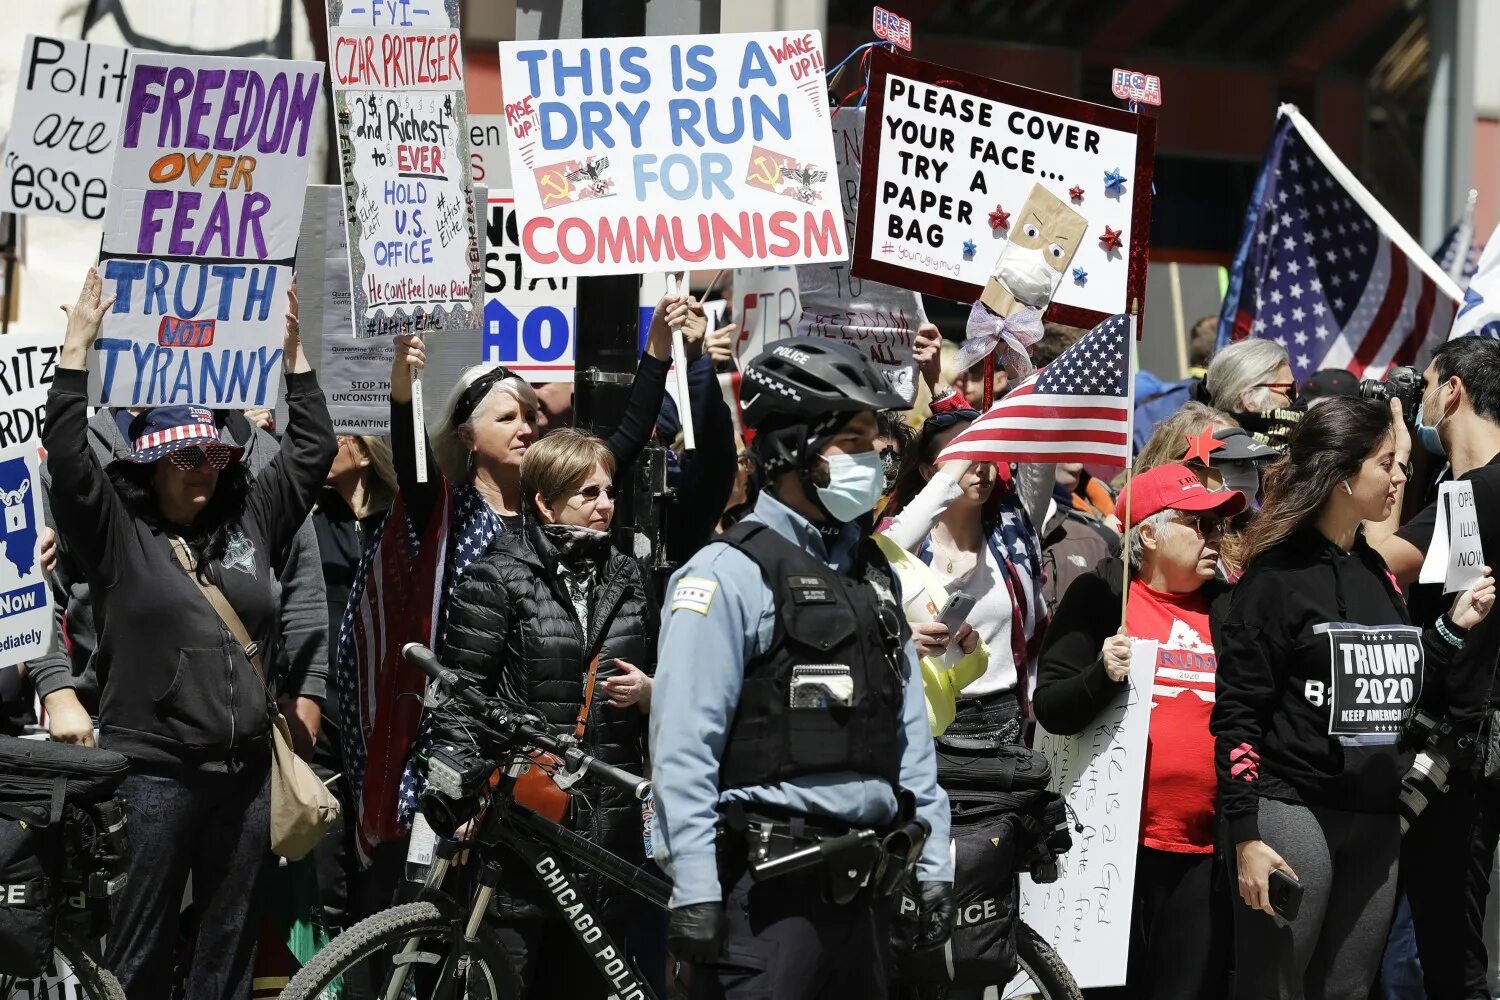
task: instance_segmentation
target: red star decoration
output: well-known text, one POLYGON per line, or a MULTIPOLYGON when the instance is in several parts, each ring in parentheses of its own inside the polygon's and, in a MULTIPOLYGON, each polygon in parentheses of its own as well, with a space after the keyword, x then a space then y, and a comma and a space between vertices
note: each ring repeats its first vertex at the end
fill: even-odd
POLYGON ((1076 185, 1069 189, 1070 199, 1076 202, 1083 200, 1084 191, 1081 186, 1076 185))
POLYGON ((1114 230, 1106 224, 1103 234, 1098 237, 1102 248, 1107 252, 1120 249, 1122 245, 1121 237, 1123 232, 1122 230, 1114 230))
POLYGON ((1210 456, 1212 452, 1223 447, 1223 442, 1214 437, 1214 427, 1206 427, 1198 436, 1186 435, 1187 451, 1182 461, 1187 462, 1195 460, 1201 461, 1205 466, 1211 466, 1210 456))
POLYGON ((1010 213, 1004 211, 1002 207, 997 204, 996 208, 989 214, 988 219, 990 225, 992 229, 1008 229, 1009 223, 1010 213))

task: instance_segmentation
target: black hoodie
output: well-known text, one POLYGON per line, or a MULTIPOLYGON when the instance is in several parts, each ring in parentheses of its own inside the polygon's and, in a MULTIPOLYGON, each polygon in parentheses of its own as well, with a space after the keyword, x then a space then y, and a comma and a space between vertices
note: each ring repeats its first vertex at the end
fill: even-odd
POLYGON ((1216 702, 1211 716, 1221 815, 1227 820, 1233 844, 1259 838, 1257 815, 1259 798, 1375 813, 1396 812, 1401 778, 1412 758, 1395 744, 1406 713, 1419 695, 1424 674, 1447 667, 1457 649, 1435 630, 1414 629, 1403 599, 1380 556, 1358 535, 1353 550, 1346 552, 1308 525, 1256 558, 1231 593, 1227 606, 1216 605, 1210 619, 1218 661, 1216 702))

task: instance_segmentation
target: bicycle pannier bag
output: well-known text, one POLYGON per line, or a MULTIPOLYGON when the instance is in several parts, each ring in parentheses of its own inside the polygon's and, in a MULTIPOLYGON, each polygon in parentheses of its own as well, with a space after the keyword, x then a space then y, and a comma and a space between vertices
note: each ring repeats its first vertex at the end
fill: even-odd
MULTIPOLYGON (((529 766, 517 777, 512 796, 516 802, 554 822, 561 822, 567 811, 570 795, 555 783, 550 774, 563 767, 563 761, 556 755, 542 751, 531 751, 529 766)), ((596 655, 591 661, 586 679, 583 702, 575 727, 575 736, 581 741, 585 732, 597 678, 598 660, 596 655)))

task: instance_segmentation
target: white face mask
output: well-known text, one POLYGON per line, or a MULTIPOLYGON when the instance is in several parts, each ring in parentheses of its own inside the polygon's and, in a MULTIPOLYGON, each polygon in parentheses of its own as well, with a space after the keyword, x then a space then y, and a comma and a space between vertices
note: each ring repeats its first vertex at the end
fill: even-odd
POLYGON ((1042 309, 1049 304, 1056 287, 1061 279, 1061 274, 1048 265, 1042 249, 1031 249, 1010 242, 1002 252, 997 262, 995 275, 1020 303, 1042 309))
POLYGON ((878 452, 874 450, 853 455, 835 454, 823 456, 829 471, 829 485, 817 487, 818 498, 831 516, 842 522, 852 522, 873 508, 884 493, 884 466, 878 452))

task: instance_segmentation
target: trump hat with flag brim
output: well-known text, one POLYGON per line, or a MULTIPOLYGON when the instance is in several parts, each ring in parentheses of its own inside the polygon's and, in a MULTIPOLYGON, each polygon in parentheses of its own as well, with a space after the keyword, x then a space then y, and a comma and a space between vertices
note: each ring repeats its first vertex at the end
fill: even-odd
POLYGON ((176 451, 193 446, 205 448, 216 444, 228 448, 236 460, 243 454, 243 448, 226 439, 211 409, 197 406, 166 406, 143 411, 135 416, 124 410, 116 412, 116 421, 131 449, 122 459, 137 464, 152 463, 176 451))

